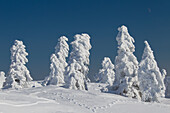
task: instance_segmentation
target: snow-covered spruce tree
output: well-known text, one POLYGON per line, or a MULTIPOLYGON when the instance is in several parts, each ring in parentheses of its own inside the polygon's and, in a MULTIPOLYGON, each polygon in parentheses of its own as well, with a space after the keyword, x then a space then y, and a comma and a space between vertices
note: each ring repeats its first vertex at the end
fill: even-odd
POLYGON ((102 62, 102 69, 100 69, 98 75, 97 74, 98 82, 103 83, 107 83, 111 86, 112 86, 115 79, 114 65, 112 63, 109 57, 104 57, 104 60, 102 62))
POLYGON ((165 95, 165 89, 166 89, 164 84, 164 80, 166 73, 166 71, 164 70, 162 70, 162 75, 157 64, 154 57, 153 52, 150 47, 147 41, 145 41, 145 48, 143 54, 142 59, 139 65, 139 69, 138 73, 140 85, 139 84, 142 95, 142 100, 147 102, 154 101, 158 101, 159 96, 160 97, 164 97, 165 95))
POLYGON ((32 76, 31 78, 30 73, 29 71, 25 65, 28 61, 29 60, 25 57, 29 55, 28 54, 26 51, 25 46, 22 41, 15 40, 14 44, 10 50, 11 50, 11 63, 8 75, 6 79, 5 86, 5 88, 13 88, 18 89, 23 88, 30 87, 28 82, 32 80, 32 76))
POLYGON ((165 79, 167 75, 167 71, 164 69, 162 69, 161 72, 163 82, 162 86, 163 86, 161 90, 161 95, 162 93, 161 97, 165 97, 166 87, 165 79))
POLYGON ((115 81, 113 87, 117 94, 123 95, 129 97, 140 99, 139 85, 138 80, 137 72, 138 68, 138 62, 136 57, 134 56, 133 52, 135 51, 135 47, 133 43, 134 43, 134 39, 129 35, 127 27, 123 26, 122 26, 118 28, 119 33, 118 34, 116 38, 116 39, 118 43, 118 56, 116 56, 115 61, 115 81))
POLYGON ((5 74, 2 70, 0 73, 0 89, 3 88, 4 83, 6 78, 5 75, 5 74))
POLYGON ((166 76, 165 81, 166 89, 166 93, 165 93, 167 98, 170 98, 170 76, 166 76))
POLYGON ((87 85, 88 80, 89 80, 87 76, 89 69, 88 67, 89 63, 89 58, 90 54, 89 50, 91 49, 90 38, 91 37, 87 34, 78 34, 74 36, 74 40, 75 39, 71 44, 72 46, 72 50, 70 54, 69 61, 69 65, 67 69, 67 85, 70 89, 83 90, 88 90, 87 85))
POLYGON ((49 75, 45 80, 44 85, 57 85, 65 83, 64 79, 65 71, 66 66, 68 65, 66 61, 66 57, 68 57, 69 45, 67 43, 68 39, 64 36, 63 36, 58 39, 58 43, 56 47, 55 48, 55 54, 52 54, 51 59, 50 57, 51 62, 50 69, 51 70, 49 75))

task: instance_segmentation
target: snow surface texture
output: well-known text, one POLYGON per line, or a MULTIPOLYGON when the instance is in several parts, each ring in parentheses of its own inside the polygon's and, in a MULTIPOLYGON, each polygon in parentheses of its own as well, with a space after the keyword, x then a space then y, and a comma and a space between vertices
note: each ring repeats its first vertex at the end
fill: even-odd
POLYGON ((164 80, 166 73, 166 71, 164 70, 162 70, 162 75, 158 67, 154 57, 153 52, 150 47, 147 41, 145 41, 145 48, 143 54, 142 59, 139 65, 139 69, 138 73, 140 84, 140 88, 142 95, 142 100, 145 101, 149 102, 152 101, 158 101, 158 97, 165 97, 165 89, 164 80))
POLYGON ((66 57, 68 57, 69 45, 67 44, 68 38, 67 38, 64 36, 63 36, 58 39, 58 43, 56 47, 55 48, 55 54, 52 54, 50 60, 51 60, 50 71, 51 69, 49 76, 45 79, 44 84, 45 85, 57 85, 65 83, 64 79, 65 73, 65 69, 67 65, 68 65, 66 61, 66 57))
POLYGON ((50 86, 35 88, 30 88, 18 90, 6 90, 0 91, 0 113, 169 113, 170 109, 170 100, 162 98, 160 102, 161 103, 149 103, 137 101, 136 99, 127 98, 125 97, 113 94, 105 93, 101 93, 100 90, 102 88, 97 86, 102 86, 102 84, 91 83, 88 87, 89 87, 88 93, 87 91, 80 91, 62 88, 63 87, 54 86, 50 86))
POLYGON ((5 81, 6 77, 5 78, 5 74, 2 70, 0 73, 0 89, 3 88, 3 85, 5 81))
POLYGON ((170 98, 170 76, 166 76, 165 82, 166 88, 166 94, 165 92, 166 96, 166 97, 170 98))
POLYGON ((116 56, 115 61, 115 80, 114 84, 113 89, 116 90, 116 93, 122 95, 129 97, 140 99, 139 86, 137 74, 138 67, 138 63, 137 59, 134 55, 133 53, 135 50, 135 46, 133 45, 134 41, 134 39, 129 35, 127 27, 123 26, 122 26, 118 28, 119 33, 118 34, 116 38, 116 39, 118 43, 118 56, 116 56))
POLYGON ((30 73, 29 71, 25 65, 28 61, 28 59, 26 58, 28 55, 28 54, 25 49, 25 46, 22 41, 15 40, 14 44, 11 49, 11 63, 9 71, 5 84, 5 88, 14 88, 18 89, 23 88, 30 87, 28 83, 28 82, 32 80, 32 76, 31 78, 30 73))
POLYGON ((87 75, 89 70, 88 66, 90 63, 89 58, 90 54, 89 50, 92 48, 90 42, 90 36, 87 34, 78 34, 74 36, 74 38, 75 40, 71 43, 72 47, 72 52, 71 50, 69 61, 69 65, 67 69, 67 79, 66 77, 67 83, 67 87, 71 88, 69 89, 87 90, 87 83, 88 79, 87 75))
POLYGON ((102 69, 100 69, 98 74, 97 75, 97 81, 101 83, 106 83, 112 86, 115 79, 114 65, 112 63, 110 59, 111 58, 105 57, 104 56, 104 60, 102 62, 102 69))

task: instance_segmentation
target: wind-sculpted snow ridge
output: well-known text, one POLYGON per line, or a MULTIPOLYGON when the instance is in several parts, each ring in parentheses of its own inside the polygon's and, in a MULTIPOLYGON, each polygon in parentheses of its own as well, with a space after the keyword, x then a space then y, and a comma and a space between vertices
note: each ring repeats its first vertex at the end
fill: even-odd
POLYGON ((87 34, 78 34, 74 36, 74 40, 75 39, 71 44, 72 46, 72 50, 70 54, 69 61, 69 66, 67 68, 67 78, 66 76, 67 83, 67 87, 71 88, 69 89, 83 90, 87 90, 87 81, 89 80, 87 76, 89 69, 88 67, 90 63, 89 58, 90 54, 89 50, 92 48, 90 42, 90 36, 87 34))
POLYGON ((97 81, 101 83, 107 83, 111 85, 111 87, 115 79, 114 64, 113 65, 110 59, 111 58, 105 57, 104 58, 104 59, 102 63, 102 69, 100 69, 98 74, 97 75, 97 81))
POLYGON ((46 85, 55 85, 64 84, 65 82, 64 78, 65 74, 65 69, 67 65, 68 65, 66 61, 66 57, 68 57, 69 45, 67 43, 68 39, 64 36, 63 36, 58 39, 58 43, 56 47, 55 48, 55 54, 52 54, 50 60, 51 60, 50 71, 51 69, 49 76, 47 77, 46 78, 43 84, 46 85))
POLYGON ((142 59, 139 65, 139 70, 138 72, 140 84, 140 89, 142 93, 142 100, 145 101, 149 101, 147 102, 154 101, 158 101, 158 98, 161 97, 165 97, 165 88, 166 90, 164 83, 164 79, 166 74, 166 70, 162 70, 162 75, 161 73, 158 66, 157 67, 157 62, 156 62, 154 57, 153 52, 150 47, 147 41, 145 41, 145 48, 143 54, 142 59))
POLYGON ((9 71, 5 84, 5 88, 15 88, 17 89, 30 87, 28 83, 29 82, 33 79, 32 78, 29 71, 26 66, 25 66, 28 61, 28 59, 26 58, 28 55, 28 53, 26 51, 25 46, 22 41, 15 40, 14 44, 10 50, 11 50, 11 63, 9 71))
POLYGON ((116 90, 116 93, 122 95, 129 97, 140 99, 141 98, 139 90, 138 75, 137 70, 138 72, 138 63, 137 59, 134 55, 133 53, 135 50, 134 41, 133 37, 132 37, 129 35, 127 27, 123 26, 122 26, 118 28, 119 33, 118 34, 116 38, 116 39, 118 43, 118 54, 115 59, 115 81, 112 89, 116 90))
POLYGON ((30 88, 19 90, 4 90, 0 92, 0 112, 5 113, 114 113, 112 112, 119 113, 152 113, 169 113, 170 109, 170 100, 166 99, 161 99, 160 103, 149 103, 141 102, 135 99, 128 98, 113 94, 105 93, 101 93, 101 87, 98 87, 103 85, 105 84, 93 83, 89 83, 88 86, 89 90, 87 91, 82 91, 67 89, 61 87, 55 86, 50 86, 35 88, 30 88))

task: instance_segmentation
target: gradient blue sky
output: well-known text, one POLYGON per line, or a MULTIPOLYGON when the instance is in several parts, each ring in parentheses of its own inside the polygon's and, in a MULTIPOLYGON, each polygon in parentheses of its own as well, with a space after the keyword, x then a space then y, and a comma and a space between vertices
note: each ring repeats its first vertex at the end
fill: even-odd
POLYGON ((28 58, 29 62, 27 65, 34 79, 44 79, 44 77, 48 75, 49 71, 49 62, 50 55, 54 52, 54 48, 56 44, 59 37, 63 35, 67 36, 69 39, 69 43, 73 40, 73 36, 78 33, 88 33, 91 37, 92 48, 90 57, 91 61, 90 70, 90 75, 92 76, 97 73, 104 56, 107 56, 111 58, 113 62, 115 57, 117 54, 117 47, 116 36, 118 32, 117 28, 122 25, 126 25, 129 29, 130 34, 134 37, 135 40, 136 50, 135 54, 140 62, 144 46, 144 40, 147 40, 150 44, 154 52, 156 59, 158 62, 160 69, 165 68, 170 73, 170 61, 169 63, 170 55, 170 6, 170 1, 158 0, 144 0, 140 1, 136 0, 0 0, 0 69, 7 73, 9 68, 10 62, 10 49, 15 39, 23 40, 29 54, 28 58))

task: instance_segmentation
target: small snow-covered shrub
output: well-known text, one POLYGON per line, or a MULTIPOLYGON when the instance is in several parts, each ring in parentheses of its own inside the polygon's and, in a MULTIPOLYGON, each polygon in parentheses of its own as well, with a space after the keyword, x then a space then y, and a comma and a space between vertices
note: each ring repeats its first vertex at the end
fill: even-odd
POLYGON ((6 78, 5 75, 5 74, 2 70, 0 73, 0 89, 3 88, 4 83, 6 78))
POLYGON ((98 75, 97 73, 97 78, 98 80, 97 81, 101 83, 107 83, 111 85, 111 87, 115 79, 115 77, 114 66, 111 61, 110 58, 107 57, 106 56, 102 62, 102 69, 100 69, 98 75))

